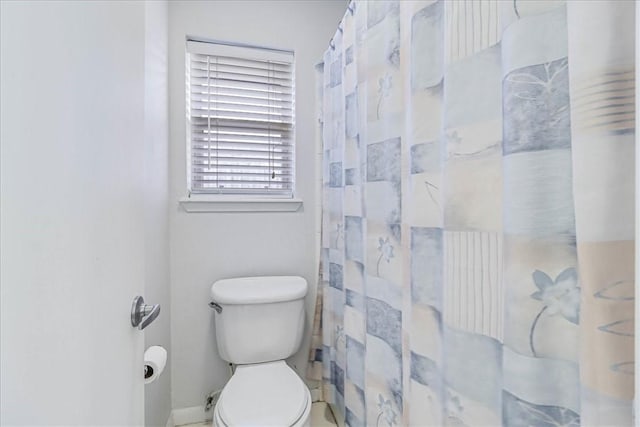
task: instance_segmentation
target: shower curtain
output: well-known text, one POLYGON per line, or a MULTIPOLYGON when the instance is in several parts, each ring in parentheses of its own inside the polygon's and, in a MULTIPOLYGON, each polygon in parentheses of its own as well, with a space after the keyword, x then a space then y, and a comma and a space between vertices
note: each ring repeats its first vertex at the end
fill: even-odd
POLYGON ((632 425, 634 354, 634 36, 634 2, 586 1, 353 1, 324 56, 322 99, 323 183, 322 257, 322 346, 312 353, 322 364, 324 398, 338 407, 349 426, 577 426, 632 425))

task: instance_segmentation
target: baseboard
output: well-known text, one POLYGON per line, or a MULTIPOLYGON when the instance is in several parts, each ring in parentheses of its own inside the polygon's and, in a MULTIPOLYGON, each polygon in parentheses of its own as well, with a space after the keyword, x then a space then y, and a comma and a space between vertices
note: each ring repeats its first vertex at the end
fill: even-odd
POLYGON ((311 388, 310 391, 312 402, 317 402, 322 401, 322 397, 321 390, 320 388, 311 388))
POLYGON ((175 409, 172 411, 171 416, 173 422, 173 426, 178 426, 195 423, 200 423, 211 420, 212 414, 211 412, 204 412, 204 406, 194 406, 196 407, 191 407, 175 409))
POLYGON ((173 416, 173 411, 171 412, 170 413, 166 423, 166 427, 176 427, 173 416))

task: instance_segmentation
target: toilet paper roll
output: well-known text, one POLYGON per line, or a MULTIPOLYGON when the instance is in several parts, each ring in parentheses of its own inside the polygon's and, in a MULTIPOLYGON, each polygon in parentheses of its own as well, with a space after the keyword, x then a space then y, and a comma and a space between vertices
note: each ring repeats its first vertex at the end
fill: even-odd
POLYGON ((162 346, 151 346, 144 352, 144 374, 145 384, 153 382, 163 371, 165 367, 167 358, 167 352, 162 346))

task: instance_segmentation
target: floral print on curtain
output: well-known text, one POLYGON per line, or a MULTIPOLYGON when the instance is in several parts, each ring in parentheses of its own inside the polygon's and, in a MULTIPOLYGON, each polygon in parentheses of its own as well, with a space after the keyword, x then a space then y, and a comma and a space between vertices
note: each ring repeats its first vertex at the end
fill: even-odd
POLYGON ((634 300, 634 28, 634 2, 441 0, 437 1, 352 1, 324 57, 322 108, 323 172, 322 273, 322 351, 313 352, 316 360, 321 359, 324 398, 339 407, 348 426, 450 425, 461 426, 529 426, 632 425, 634 300))

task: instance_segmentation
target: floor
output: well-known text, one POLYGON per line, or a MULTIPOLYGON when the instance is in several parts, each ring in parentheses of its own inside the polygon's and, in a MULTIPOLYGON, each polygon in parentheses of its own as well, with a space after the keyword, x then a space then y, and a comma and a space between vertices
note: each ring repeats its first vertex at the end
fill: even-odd
MULTIPOLYGON (((327 404, 324 402, 316 402, 312 404, 311 415, 311 427, 334 427, 337 425, 333 415, 327 404)), ((190 424, 181 426, 179 427, 211 427, 211 421, 207 421, 209 422, 190 424)))

